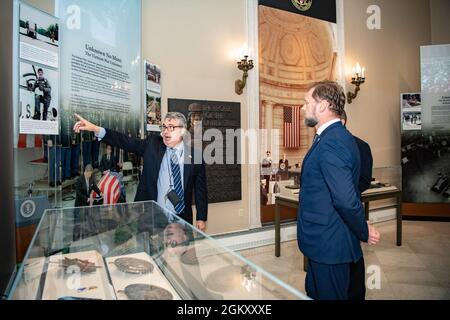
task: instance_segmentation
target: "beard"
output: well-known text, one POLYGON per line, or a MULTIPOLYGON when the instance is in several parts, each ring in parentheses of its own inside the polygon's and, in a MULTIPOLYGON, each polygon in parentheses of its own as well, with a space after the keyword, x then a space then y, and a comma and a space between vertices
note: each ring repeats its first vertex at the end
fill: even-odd
POLYGON ((318 123, 318 119, 314 117, 315 118, 308 118, 306 116, 304 122, 306 126, 311 127, 315 127, 318 123))

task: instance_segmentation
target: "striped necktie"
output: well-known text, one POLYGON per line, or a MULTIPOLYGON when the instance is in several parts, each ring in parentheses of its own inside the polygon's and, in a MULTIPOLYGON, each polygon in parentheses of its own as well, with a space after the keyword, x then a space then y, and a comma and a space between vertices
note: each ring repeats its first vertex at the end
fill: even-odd
POLYGON ((176 151, 175 149, 170 149, 171 154, 170 158, 170 162, 173 179, 174 189, 176 193, 181 201, 175 206, 175 210, 177 214, 181 214, 184 210, 185 208, 184 199, 184 195, 180 169, 179 160, 177 156, 176 151))

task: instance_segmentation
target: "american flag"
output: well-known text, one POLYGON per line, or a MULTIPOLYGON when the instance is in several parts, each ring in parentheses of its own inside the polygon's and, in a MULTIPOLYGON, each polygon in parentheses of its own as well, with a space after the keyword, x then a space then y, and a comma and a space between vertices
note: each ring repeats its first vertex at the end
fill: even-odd
POLYGON ((284 122, 284 148, 300 148, 300 134, 301 112, 301 106, 285 106, 284 109, 283 124, 284 122))
MULTIPOLYGON (((120 180, 119 179, 118 174, 109 172, 102 177, 99 182, 98 186, 100 190, 103 194, 103 204, 114 204, 118 202, 121 192, 120 180)), ((97 197, 97 193, 94 191, 92 191, 91 195, 94 199, 97 197)))
POLYGON ((43 144, 43 140, 42 135, 24 134, 19 134, 16 141, 16 148, 22 149, 27 148, 41 148, 43 144))

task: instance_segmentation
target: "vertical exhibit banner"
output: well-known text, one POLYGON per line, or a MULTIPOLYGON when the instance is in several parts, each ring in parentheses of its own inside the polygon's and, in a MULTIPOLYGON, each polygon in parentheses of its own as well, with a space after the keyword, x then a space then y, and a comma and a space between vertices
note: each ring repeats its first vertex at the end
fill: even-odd
POLYGON ((120 1, 110 0, 56 0, 56 6, 58 14, 61 19, 61 34, 65 40, 61 45, 61 71, 64 76, 61 86, 61 104, 62 110, 61 137, 62 141, 70 140, 73 125, 75 121, 74 112, 99 125, 135 136, 139 133, 141 117, 141 61, 140 57, 141 47, 141 0, 124 0, 120 1))
POLYGON ((158 66, 147 61, 146 60, 144 64, 145 72, 145 102, 146 110, 145 115, 146 131, 160 131, 159 126, 161 123, 161 70, 158 66))
POLYGON ((406 100, 411 107, 402 108, 402 113, 409 118, 402 126, 402 146, 401 150, 403 201, 411 203, 450 203, 450 75, 450 45, 421 46, 421 74, 422 90, 421 95, 409 95, 405 94, 401 104, 406 100), (418 104, 422 105, 420 110, 415 110, 418 104), (421 101, 416 101, 419 96, 421 101))
POLYGON ((35 135, 40 134, 55 135, 59 133, 59 43, 59 26, 58 19, 25 4, 20 4, 19 35, 19 105, 15 114, 15 122, 19 124, 19 134, 26 134, 35 135))

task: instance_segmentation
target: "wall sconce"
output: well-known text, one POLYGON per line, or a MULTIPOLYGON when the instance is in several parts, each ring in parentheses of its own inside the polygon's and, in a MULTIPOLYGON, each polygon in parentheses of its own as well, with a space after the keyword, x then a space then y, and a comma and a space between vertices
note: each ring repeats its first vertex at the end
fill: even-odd
POLYGON ((357 95, 360 90, 360 85, 364 83, 365 81, 365 67, 361 68, 358 62, 357 64, 353 69, 352 79, 351 83, 356 86, 354 93, 353 93, 349 91, 347 94, 347 100, 348 104, 351 104, 353 100, 357 97, 357 95))
POLYGON ((249 70, 253 69, 254 65, 253 64, 253 60, 248 60, 248 56, 246 54, 243 59, 241 61, 237 62, 238 68, 239 70, 243 71, 243 74, 242 79, 239 79, 235 81, 235 92, 239 95, 243 94, 243 89, 245 88, 249 70))

